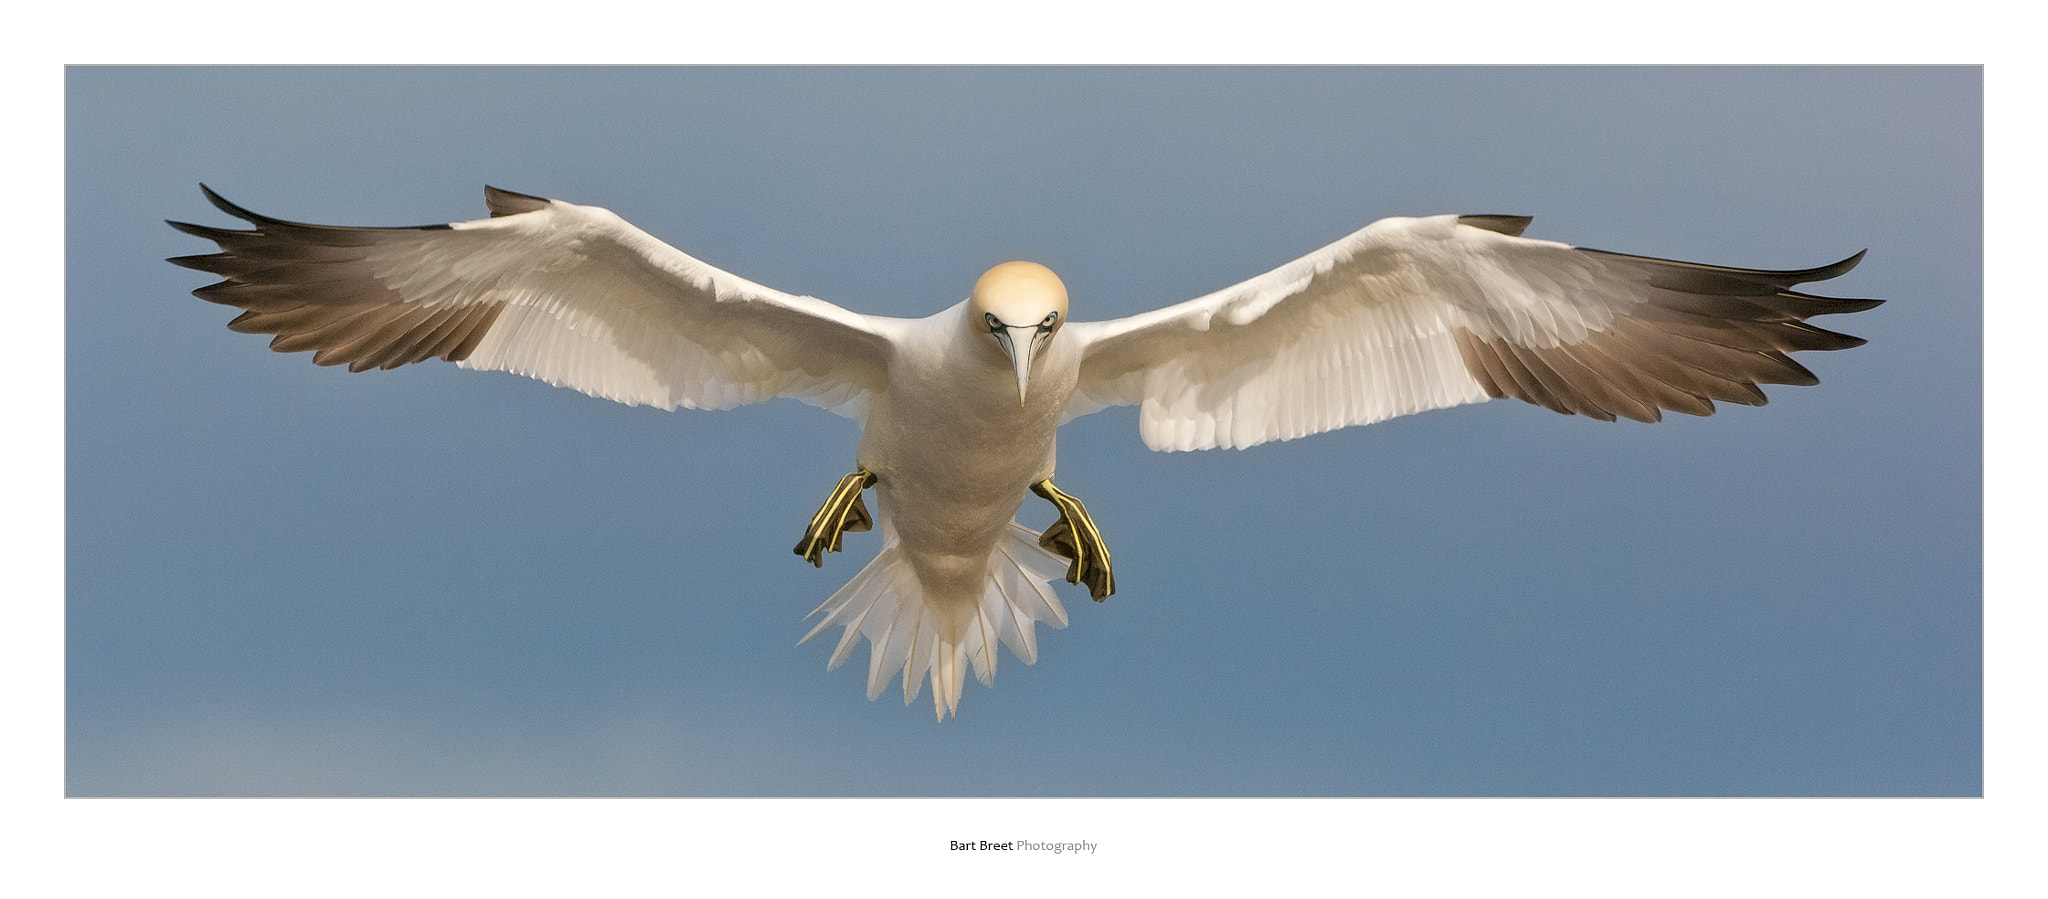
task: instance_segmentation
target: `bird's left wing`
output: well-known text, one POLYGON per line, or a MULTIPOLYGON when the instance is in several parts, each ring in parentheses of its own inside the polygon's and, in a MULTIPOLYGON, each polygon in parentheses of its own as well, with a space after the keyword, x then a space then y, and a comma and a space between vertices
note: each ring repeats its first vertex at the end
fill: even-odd
POLYGON ((1628 256, 1520 237, 1524 216, 1446 216, 1383 219, 1309 256, 1217 293, 1139 316, 1104 322, 1071 322, 1065 332, 1082 345, 1083 363, 1069 418, 1114 405, 1140 404, 1141 437, 1160 451, 1248 446, 1496 397, 1514 397, 1568 414, 1656 421, 1664 410, 1711 415, 1714 399, 1761 406, 1759 383, 1812 384, 1818 381, 1787 352, 1854 347, 1864 341, 1804 324, 1808 316, 1868 309, 1881 301, 1820 298, 1790 290, 1794 284, 1840 276, 1862 257, 1804 271, 1754 271, 1628 256))
POLYGON ((255 226, 244 232, 171 221, 174 228, 218 243, 222 252, 169 260, 226 279, 194 292, 203 299, 245 309, 228 327, 238 331, 277 335, 270 346, 281 352, 313 351, 316 364, 385 369, 437 357, 471 368, 510 371, 628 404, 721 410, 787 395, 857 419, 864 417, 867 397, 884 387, 890 320, 856 314, 821 300, 779 292, 707 265, 646 234, 607 210, 487 188, 490 219, 406 228, 350 228, 293 223, 249 212, 205 190, 216 207, 255 226))

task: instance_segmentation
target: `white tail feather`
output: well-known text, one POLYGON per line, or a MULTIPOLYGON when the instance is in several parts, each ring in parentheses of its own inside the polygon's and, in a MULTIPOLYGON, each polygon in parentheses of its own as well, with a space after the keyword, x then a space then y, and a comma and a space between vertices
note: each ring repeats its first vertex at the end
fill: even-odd
POLYGON ((1062 629, 1068 618, 1050 584, 1063 577, 1068 561, 1045 551, 1037 543, 1038 533, 1012 522, 1005 539, 990 556, 985 590, 969 616, 927 602, 911 565, 902 557, 892 526, 883 520, 884 544, 880 553, 851 580, 810 614, 824 616, 799 643, 808 642, 832 626, 846 628, 828 663, 828 671, 845 662, 863 635, 871 645, 868 684, 869 699, 878 698, 887 680, 901 673, 906 705, 920 693, 928 674, 939 720, 956 713, 966 671, 970 669, 984 685, 993 686, 998 643, 1005 645, 1026 665, 1036 662, 1035 624, 1041 621, 1062 629))

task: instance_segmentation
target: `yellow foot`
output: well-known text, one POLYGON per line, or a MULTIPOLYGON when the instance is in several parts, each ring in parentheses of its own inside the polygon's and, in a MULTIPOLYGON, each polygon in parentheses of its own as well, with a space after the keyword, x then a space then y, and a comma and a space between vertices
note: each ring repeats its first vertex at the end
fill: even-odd
POLYGON ((813 519, 794 552, 818 567, 822 567, 824 552, 840 552, 842 533, 869 531, 873 525, 873 520, 862 499, 861 492, 876 482, 876 476, 863 468, 844 477, 813 519))
POLYGON ((1059 509, 1061 518, 1043 532, 1038 540, 1042 548, 1072 560, 1067 575, 1068 583, 1087 585, 1094 601, 1101 602, 1116 591, 1111 566, 1111 558, 1098 529, 1080 501, 1060 491, 1047 479, 1034 484, 1030 489, 1037 495, 1051 502, 1059 509))

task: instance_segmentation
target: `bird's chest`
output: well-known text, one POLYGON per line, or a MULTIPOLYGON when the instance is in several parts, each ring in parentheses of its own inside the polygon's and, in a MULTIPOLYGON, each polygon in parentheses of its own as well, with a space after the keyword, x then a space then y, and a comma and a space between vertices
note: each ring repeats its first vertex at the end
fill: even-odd
POLYGON ((888 395, 871 409, 861 448, 861 463, 885 479, 898 481, 898 492, 911 483, 928 491, 1016 496, 1031 483, 1050 474, 1056 431, 1078 372, 1066 372, 1053 357, 1037 367, 1024 402, 1020 403, 1012 370, 967 352, 955 350, 899 360, 891 366, 888 395))

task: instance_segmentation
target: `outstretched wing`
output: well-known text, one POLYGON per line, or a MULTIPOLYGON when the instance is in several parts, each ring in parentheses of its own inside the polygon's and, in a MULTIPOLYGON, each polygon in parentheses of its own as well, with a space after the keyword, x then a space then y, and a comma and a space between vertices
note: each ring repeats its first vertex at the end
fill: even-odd
POLYGON ((1116 405, 1141 404, 1141 435, 1150 448, 1165 450, 1244 447, 1496 397, 1514 397, 1568 414, 1658 422, 1662 409, 1708 416, 1717 400, 1762 406, 1761 383, 1812 385, 1818 379, 1786 354, 1794 351, 1843 349, 1865 342, 1803 323, 1809 316, 1865 310, 1882 301, 1815 297, 1790 290, 1796 284, 1840 276, 1863 256, 1804 271, 1753 271, 1630 256, 1523 238, 1524 216, 1444 216, 1381 220, 1309 256, 1223 291, 1157 311, 1114 321, 1069 323, 1065 333, 1083 345, 1082 374, 1069 417, 1116 405))
POLYGON ((856 314, 824 301, 777 292, 707 265, 653 238, 607 210, 486 188, 491 219, 407 228, 330 227, 282 221, 239 208, 202 186, 209 201, 255 228, 245 232, 170 221, 174 228, 218 243, 222 252, 168 260, 226 279, 195 291, 200 298, 247 310, 228 325, 236 331, 277 335, 270 345, 279 352, 313 351, 316 364, 385 369, 437 357, 471 368, 510 371, 627 404, 719 410, 787 395, 857 419, 864 417, 867 397, 884 386, 889 320, 856 314))

